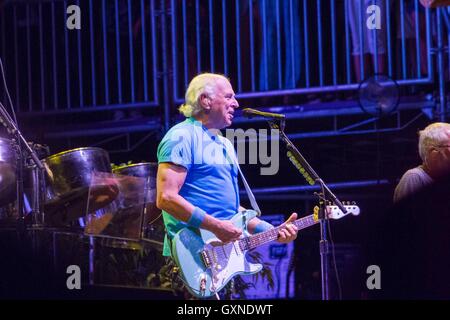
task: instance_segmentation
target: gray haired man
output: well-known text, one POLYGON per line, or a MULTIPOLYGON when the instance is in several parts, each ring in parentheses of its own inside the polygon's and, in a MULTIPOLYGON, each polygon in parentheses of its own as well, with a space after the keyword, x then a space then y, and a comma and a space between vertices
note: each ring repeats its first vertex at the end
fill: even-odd
POLYGON ((450 173, 450 124, 437 122, 429 125, 423 130, 419 132, 419 154, 422 160, 422 164, 415 168, 408 170, 401 178, 394 192, 394 202, 397 202, 415 193, 426 186, 443 177, 450 173))

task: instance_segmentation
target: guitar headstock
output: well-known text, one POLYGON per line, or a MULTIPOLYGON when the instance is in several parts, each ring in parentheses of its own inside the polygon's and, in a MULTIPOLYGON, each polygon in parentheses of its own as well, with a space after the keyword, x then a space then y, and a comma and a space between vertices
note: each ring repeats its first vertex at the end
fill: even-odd
POLYGON ((345 216, 350 214, 356 216, 360 214, 360 208, 355 204, 351 204, 353 205, 344 205, 344 207, 347 211, 348 212, 344 213, 337 206, 333 205, 331 206, 327 206, 328 218, 331 219, 339 219, 345 216))
MULTIPOLYGON (((355 203, 351 204, 345 204, 344 202, 344 208, 345 208, 347 212, 345 214, 338 206, 334 205, 327 205, 326 208, 327 215, 328 219, 332 219, 337 220, 342 218, 350 214, 356 216, 360 214, 360 209, 355 203)), ((314 220, 318 220, 319 207, 317 206, 315 207, 314 208, 314 220)))

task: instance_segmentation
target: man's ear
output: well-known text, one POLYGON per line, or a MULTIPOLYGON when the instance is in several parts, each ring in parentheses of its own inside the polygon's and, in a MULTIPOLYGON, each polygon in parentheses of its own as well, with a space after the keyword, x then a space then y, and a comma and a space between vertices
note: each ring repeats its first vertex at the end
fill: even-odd
POLYGON ((203 109, 208 110, 210 109, 211 100, 210 97, 206 94, 201 94, 201 95, 199 99, 200 105, 201 105, 203 109))

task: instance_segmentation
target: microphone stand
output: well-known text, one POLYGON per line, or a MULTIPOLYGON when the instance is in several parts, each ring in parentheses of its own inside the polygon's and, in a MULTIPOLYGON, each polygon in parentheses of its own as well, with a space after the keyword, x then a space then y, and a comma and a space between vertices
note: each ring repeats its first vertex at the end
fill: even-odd
POLYGON ((17 197, 18 224, 19 234, 22 238, 24 234, 25 228, 24 213, 23 170, 25 162, 25 158, 22 151, 23 146, 30 156, 33 162, 38 169, 37 181, 33 188, 38 188, 38 192, 33 192, 33 194, 37 194, 37 201, 33 198, 33 212, 35 215, 42 213, 41 206, 41 198, 42 194, 40 191, 40 178, 43 178, 44 167, 42 163, 39 159, 35 151, 31 148, 13 120, 4 107, 0 102, 0 121, 6 129, 12 139, 16 153, 17 197))
POLYGON ((274 121, 276 120, 268 120, 270 127, 275 130, 279 130, 281 140, 284 141, 288 150, 288 154, 289 158, 299 170, 310 185, 319 184, 321 188, 321 193, 317 194, 319 198, 319 218, 321 234, 320 246, 321 266, 322 294, 322 300, 330 300, 329 283, 329 257, 330 251, 327 237, 328 223, 328 218, 325 212, 326 200, 330 201, 339 207, 342 212, 346 214, 346 210, 339 200, 317 174, 300 152, 290 140, 284 132, 285 124, 285 120, 281 119, 279 124, 274 121))

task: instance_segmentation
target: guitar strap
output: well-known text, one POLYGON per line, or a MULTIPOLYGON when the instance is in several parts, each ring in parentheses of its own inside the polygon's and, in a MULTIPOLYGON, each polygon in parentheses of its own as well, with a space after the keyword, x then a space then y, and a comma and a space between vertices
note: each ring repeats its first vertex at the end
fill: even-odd
POLYGON ((236 162, 237 163, 237 167, 241 176, 242 180, 244 185, 252 207, 257 213, 259 217, 261 215, 261 211, 256 201, 256 199, 249 186, 242 172, 238 163, 236 162))
POLYGON ((258 216, 262 215, 261 214, 261 211, 258 205, 255 197, 252 191, 251 190, 249 185, 246 180, 244 175, 241 170, 236 154, 233 151, 231 156, 229 153, 225 145, 225 143, 223 143, 224 148, 226 153, 226 156, 231 158, 231 162, 235 165, 237 166, 239 172, 245 188, 253 210, 257 212, 258 216))

